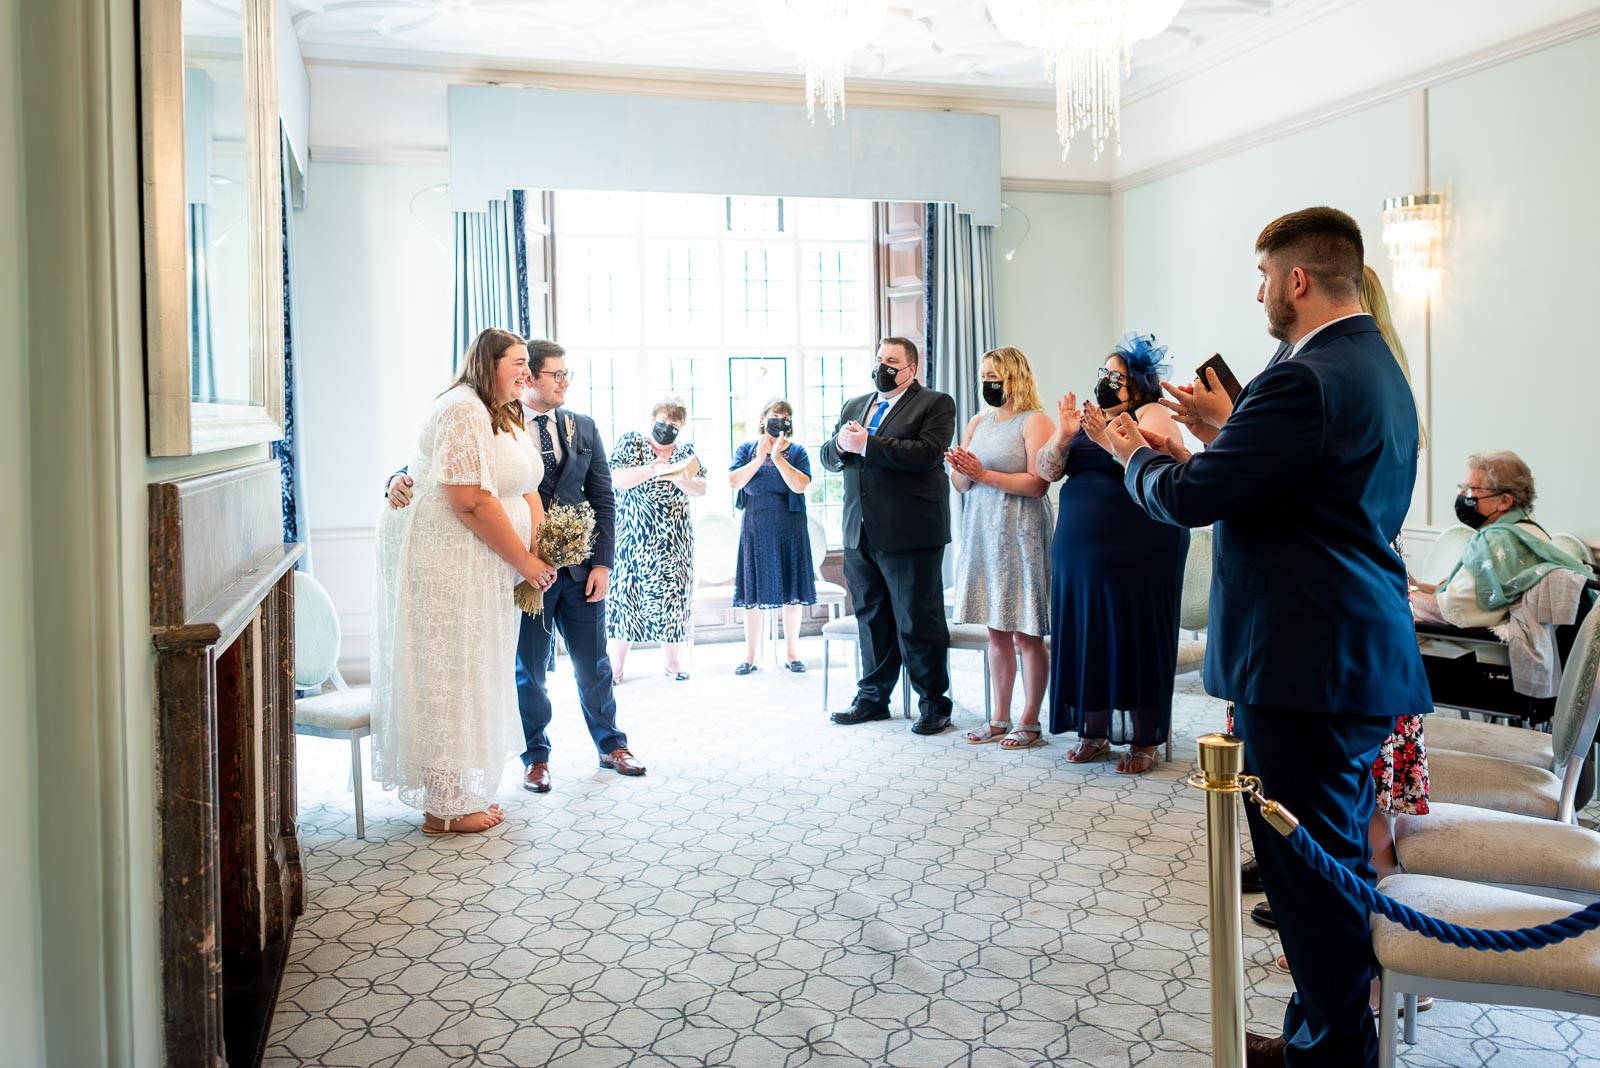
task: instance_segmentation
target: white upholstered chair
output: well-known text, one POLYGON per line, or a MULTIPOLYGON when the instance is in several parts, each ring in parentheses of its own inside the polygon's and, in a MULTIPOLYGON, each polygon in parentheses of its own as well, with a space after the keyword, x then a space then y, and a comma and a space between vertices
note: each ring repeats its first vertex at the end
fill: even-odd
MULTIPOLYGON (((1176 673, 1183 674, 1202 671, 1206 646, 1204 634, 1208 624, 1209 610, 1209 592, 1213 566, 1211 529, 1201 528, 1190 531, 1190 544, 1185 565, 1180 605, 1180 631, 1191 633, 1191 638, 1180 637, 1176 673)), ((1167 757, 1171 760, 1170 742, 1167 757)))
MULTIPOLYGON (((862 669, 859 639, 858 619, 852 614, 829 620, 824 626, 822 632, 824 646, 823 669, 823 709, 828 710, 831 667, 831 645, 836 642, 850 645, 854 654, 849 662, 855 667, 855 678, 859 679, 862 669)), ((902 710, 905 718, 911 718, 911 689, 907 672, 902 665, 898 686, 902 699, 902 710)))
POLYGON ((351 753, 351 783, 357 839, 365 839, 361 739, 370 736, 372 704, 370 687, 350 688, 336 669, 342 637, 336 609, 325 589, 304 571, 297 571, 294 576, 295 610, 295 683, 298 690, 319 690, 331 683, 332 690, 295 699, 295 733, 300 735, 348 741, 351 753))
MULTIPOLYGON (((1482 951, 1451 946, 1411 932, 1380 916, 1373 919, 1373 947, 1380 966, 1379 1068, 1396 1068, 1399 998, 1406 1001, 1405 1038, 1414 1043, 1417 1023, 1416 998, 1421 994, 1470 1003, 1521 1006, 1600 1017, 1600 939, 1589 933, 1553 946, 1518 952, 1482 951)), ((1387 877, 1379 886, 1385 894, 1423 913, 1462 926, 1487 929, 1525 928, 1561 919, 1577 911, 1569 900, 1425 875, 1405 874, 1387 877)))
POLYGON ((1600 610, 1591 611, 1577 633, 1564 671, 1552 718, 1549 761, 1534 765, 1527 759, 1539 754, 1523 732, 1508 736, 1521 757, 1457 751, 1440 746, 1440 735, 1478 733, 1476 725, 1424 726, 1429 748, 1430 801, 1491 809, 1569 823, 1574 822, 1578 781, 1600 722, 1600 610))

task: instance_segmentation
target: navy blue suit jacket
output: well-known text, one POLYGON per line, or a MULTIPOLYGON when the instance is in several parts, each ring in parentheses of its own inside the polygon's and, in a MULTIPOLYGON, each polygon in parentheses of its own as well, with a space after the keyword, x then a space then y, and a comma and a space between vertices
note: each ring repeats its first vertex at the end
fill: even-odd
POLYGON ((1371 317, 1363 314, 1327 325, 1295 357, 1276 359, 1242 391, 1223 429, 1208 449, 1182 464, 1146 448, 1131 457, 1124 484, 1150 516, 1183 527, 1213 526, 1214 562, 1204 680, 1209 693, 1232 701, 1323 713, 1378 715, 1422 714, 1432 708, 1408 603, 1405 566, 1391 546, 1408 511, 1417 469, 1419 427, 1410 387, 1371 317))
MULTIPOLYGON (((590 568, 596 566, 613 567, 615 545, 615 498, 607 455, 595 423, 591 417, 558 408, 553 414, 560 443, 561 459, 557 466, 553 497, 541 496, 547 509, 553 502, 575 504, 587 501, 594 510, 596 522, 596 538, 591 558, 584 563, 567 569, 575 578, 585 579, 590 568)), ((528 427, 537 447, 539 441, 537 424, 530 417, 528 427)))

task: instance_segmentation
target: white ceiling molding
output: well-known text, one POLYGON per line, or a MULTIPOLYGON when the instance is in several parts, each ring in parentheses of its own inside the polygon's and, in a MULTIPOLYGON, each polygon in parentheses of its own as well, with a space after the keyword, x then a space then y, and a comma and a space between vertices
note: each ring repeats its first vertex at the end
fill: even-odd
POLYGON ((449 162, 449 152, 445 149, 433 149, 419 148, 414 149, 385 147, 379 148, 312 144, 309 157, 315 162, 378 165, 432 165, 447 167, 449 162))
POLYGON ((1104 181, 1095 181, 1015 178, 1001 176, 1001 191, 1078 194, 1085 195, 1110 195, 1112 191, 1112 183, 1104 181))
POLYGON ((1377 105, 1481 71, 1576 38, 1600 32, 1600 10, 1586 13, 1378 86, 1191 153, 1184 154, 1118 178, 1109 184, 1116 194, 1236 154, 1377 105))
MULTIPOLYGON (((441 53, 342 47, 304 46, 307 67, 388 70, 442 74, 462 79, 464 84, 503 85, 513 87, 770 102, 794 102, 804 83, 799 76, 587 63, 539 62, 521 64, 503 59, 441 53)), ((1047 88, 1034 89, 859 79, 851 78, 848 84, 850 100, 865 107, 927 110, 979 110, 993 107, 1054 109, 1054 94, 1047 88)))

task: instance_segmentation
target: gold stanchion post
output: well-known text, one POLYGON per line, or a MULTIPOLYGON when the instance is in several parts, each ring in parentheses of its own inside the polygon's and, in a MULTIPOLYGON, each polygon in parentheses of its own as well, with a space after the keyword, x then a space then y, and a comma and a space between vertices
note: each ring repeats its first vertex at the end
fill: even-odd
POLYGON ((1209 906, 1211 1002, 1214 1068, 1243 1068, 1245 1031, 1240 874, 1240 847, 1237 798, 1241 790, 1244 747, 1242 739, 1226 734, 1207 734, 1198 739, 1200 775, 1190 781, 1207 792, 1206 816, 1209 906))

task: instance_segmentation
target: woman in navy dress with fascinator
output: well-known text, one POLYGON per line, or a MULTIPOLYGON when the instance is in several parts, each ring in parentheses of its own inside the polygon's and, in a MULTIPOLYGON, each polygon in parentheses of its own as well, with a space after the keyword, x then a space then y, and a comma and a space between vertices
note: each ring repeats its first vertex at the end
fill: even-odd
POLYGON ((1036 458, 1038 475, 1052 482, 1064 477, 1052 550, 1051 631, 1052 639, 1051 732, 1077 731, 1079 740, 1066 759, 1082 764, 1107 756, 1113 743, 1129 746, 1115 767, 1120 774, 1149 772, 1170 732, 1182 580, 1189 541, 1188 530, 1153 520, 1132 499, 1123 485, 1124 470, 1108 449, 1106 421, 1124 412, 1133 414, 1147 439, 1180 438, 1180 431, 1161 402, 1160 379, 1171 369, 1153 335, 1128 333, 1099 369, 1093 400, 1080 406, 1071 392, 1058 405, 1058 429, 1036 458))

